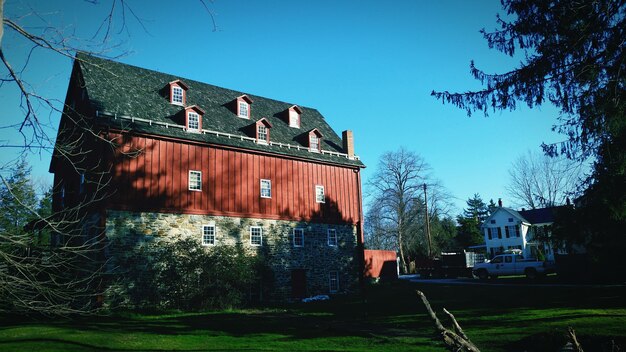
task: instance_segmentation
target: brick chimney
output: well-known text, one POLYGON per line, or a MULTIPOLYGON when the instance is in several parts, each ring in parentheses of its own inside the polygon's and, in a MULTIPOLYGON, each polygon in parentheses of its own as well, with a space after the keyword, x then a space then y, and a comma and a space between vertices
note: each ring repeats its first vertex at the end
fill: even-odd
POLYGON ((501 207, 503 206, 502 200, 500 197, 498 200, 498 206, 501 207))
POLYGON ((350 159, 354 159, 354 143, 353 132, 350 130, 346 130, 342 132, 342 137, 343 147, 344 153, 348 154, 348 158, 350 159))

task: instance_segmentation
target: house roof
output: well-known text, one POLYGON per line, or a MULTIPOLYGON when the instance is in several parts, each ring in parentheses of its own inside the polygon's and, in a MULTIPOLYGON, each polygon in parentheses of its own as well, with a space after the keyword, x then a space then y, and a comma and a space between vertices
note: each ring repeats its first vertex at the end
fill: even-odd
POLYGON ((513 209, 504 207, 500 207, 487 218, 483 223, 482 227, 489 227, 489 221, 499 210, 505 211, 512 215, 519 220, 525 223, 532 225, 536 224, 553 223, 555 219, 555 214, 561 209, 566 206, 559 206, 557 207, 552 207, 517 211, 513 209))
POLYGON ((288 120, 282 114, 295 104, 266 98, 239 91, 223 88, 189 79, 91 56, 80 52, 76 54, 75 69, 79 69, 84 81, 87 96, 93 107, 98 113, 98 121, 111 127, 138 132, 261 151, 359 167, 365 167, 361 160, 348 158, 343 149, 341 139, 328 124, 322 115, 315 109, 299 106, 301 113, 300 128, 289 127, 288 120), (205 111, 202 117, 202 128, 212 133, 189 133, 182 128, 170 128, 180 124, 177 114, 182 110, 194 105, 205 111), (271 145, 262 145, 251 142, 248 127, 265 117, 271 125, 271 145), (169 82, 181 80, 187 86, 185 107, 169 103, 169 82), (307 133, 316 128, 324 137, 322 141, 322 153, 310 153, 305 143, 308 139, 307 133), (251 119, 238 118, 235 112, 237 97, 245 96, 251 99, 251 119))
POLYGON ((549 223, 553 223, 555 219, 555 215, 557 211, 564 207, 549 207, 547 208, 543 208, 519 211, 520 215, 527 219, 529 223, 534 224, 549 223))

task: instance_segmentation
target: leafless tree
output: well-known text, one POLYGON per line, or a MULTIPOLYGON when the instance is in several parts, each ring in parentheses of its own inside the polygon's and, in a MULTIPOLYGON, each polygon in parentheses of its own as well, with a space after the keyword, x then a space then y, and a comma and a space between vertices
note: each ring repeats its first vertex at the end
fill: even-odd
MULTIPOLYGON (((81 51, 92 55, 117 58, 128 53, 123 48, 123 42, 131 37, 126 19, 135 20, 147 31, 141 18, 125 0, 113 0, 105 5, 93 0, 83 1, 104 10, 99 27, 92 37, 77 37, 72 26, 59 25, 53 21, 55 14, 43 14, 25 4, 23 13, 5 12, 5 0, 0 0, 0 17, 2 21, 0 28, 0 90, 18 90, 20 98, 18 103, 22 114, 13 120, 0 122, 0 128, 14 130, 22 137, 21 143, 0 143, 0 150, 15 152, 16 159, 35 152, 50 151, 62 166, 80 178, 81 190, 70 204, 63 204, 55 209, 53 215, 43 214, 19 196, 0 174, 0 186, 5 187, 13 202, 22 207, 32 220, 25 231, 0 229, 0 313, 40 313, 52 315, 90 312, 102 288, 100 282, 104 261, 103 234, 93 210, 107 196, 109 180, 107 166, 88 156, 90 151, 85 149, 85 140, 109 143, 115 148, 113 141, 104 140, 94 129, 89 117, 72 104, 39 94, 33 84, 24 78, 30 70, 33 55, 51 55, 76 60, 75 53, 81 51), (46 116, 63 114, 66 123, 57 128, 46 121, 46 116), (52 243, 44 246, 36 241, 34 235, 43 231, 52 243), (15 44, 8 51, 4 45, 9 35, 15 44)), ((217 29, 213 13, 205 0, 199 0, 198 4, 208 13, 212 29, 217 29)), ((15 161, 0 165, 0 173, 5 173, 15 168, 15 161)), ((57 197, 66 190, 54 189, 57 197)))
POLYGON ((538 153, 528 152, 515 160, 509 170, 510 181, 507 190, 516 206, 533 209, 554 206, 565 203, 567 197, 576 196, 577 186, 582 182, 583 172, 583 167, 581 163, 562 157, 551 157, 538 153))
POLYGON ((367 185, 370 201, 370 208, 366 217, 367 221, 368 241, 369 245, 379 245, 386 249, 398 250, 401 260, 401 264, 405 273, 407 268, 407 246, 424 242, 417 239, 418 232, 415 227, 424 222, 424 206, 423 185, 427 183, 429 191, 429 213, 432 219, 448 212, 450 205, 446 193, 439 183, 431 177, 429 165, 416 153, 401 148, 396 151, 386 153, 381 156, 377 169, 367 185))

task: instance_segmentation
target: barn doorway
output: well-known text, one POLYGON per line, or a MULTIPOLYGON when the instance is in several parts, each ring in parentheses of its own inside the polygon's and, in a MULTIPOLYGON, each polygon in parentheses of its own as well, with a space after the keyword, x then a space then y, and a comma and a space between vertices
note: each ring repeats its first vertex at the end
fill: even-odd
POLYGON ((293 269, 291 272, 292 296, 292 298, 296 299, 300 299, 306 296, 306 269, 293 269))

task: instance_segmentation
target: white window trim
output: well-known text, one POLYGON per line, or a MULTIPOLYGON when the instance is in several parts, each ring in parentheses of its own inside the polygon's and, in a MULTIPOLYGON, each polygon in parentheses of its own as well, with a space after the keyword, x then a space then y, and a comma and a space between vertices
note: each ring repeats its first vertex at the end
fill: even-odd
POLYGON ((320 140, 322 140, 318 137, 314 135, 311 135, 309 138, 309 151, 319 153, 321 149, 320 140), (313 148, 312 141, 313 137, 317 139, 317 148, 313 148))
POLYGON ((338 239, 336 229, 327 229, 327 242, 328 246, 333 247, 337 247, 338 245, 338 239), (334 233, 334 243, 331 243, 331 233, 334 233))
POLYGON ((268 144, 269 129, 264 125, 263 124, 259 124, 257 127, 257 143, 262 144, 268 144), (259 130, 260 128, 264 128, 265 130, 265 138, 261 138, 261 133, 259 130))
POLYGON ((189 111, 187 114, 187 130, 193 132, 199 132, 200 130, 200 123, 201 115, 195 112, 189 111), (197 128, 191 128, 190 125, 191 116, 193 115, 197 117, 197 128))
POLYGON ((322 185, 316 185, 315 188, 315 199, 316 203, 325 203, 325 193, 324 186, 322 185), (321 189, 322 193, 322 200, 319 200, 318 197, 318 189, 321 189))
POLYGON ((202 190, 202 171, 196 170, 189 170, 188 177, 188 190, 192 191, 201 192, 202 190), (200 178, 199 179, 199 189, 192 188, 192 184, 191 180, 192 174, 199 174, 200 178))
POLYGON ((244 101, 238 101, 237 110, 237 116, 241 118, 249 119, 250 117, 250 105, 248 102, 244 101), (246 109, 247 115, 241 115, 241 110, 242 104, 246 104, 247 108, 246 109))
POLYGON ((184 105, 185 97, 185 92, 183 88, 178 86, 172 86, 171 89, 171 104, 176 105, 182 106, 184 105), (176 89, 180 89, 181 93, 181 101, 179 102, 174 100, 174 90, 176 89))
POLYGON ((217 231, 216 227, 214 223, 210 223, 212 224, 208 224, 202 225, 201 240, 203 246, 215 246, 217 241, 216 242, 216 237, 217 231), (213 243, 207 243, 205 242, 204 231, 206 227, 212 227, 213 229, 213 243))
POLYGON ((329 272, 329 292, 331 293, 335 293, 339 291, 339 275, 338 271, 333 271, 329 272), (336 283, 336 287, 334 290, 332 284, 333 278, 335 279, 336 283))
POLYGON ((250 226, 249 235, 250 233, 250 245, 253 246, 257 247, 262 246, 263 240, 263 228, 260 226, 250 226), (258 244, 254 243, 253 244, 252 237, 253 239, 252 232, 253 234, 253 229, 259 229, 259 235, 260 239, 258 244))
POLYGON ((271 180, 267 179, 261 179, 260 182, 260 197, 262 198, 271 199, 272 197, 272 193, 271 180), (263 192, 263 184, 265 180, 269 185, 269 196, 264 195, 263 192))
POLYGON ((294 228, 293 231, 293 246, 296 247, 304 247, 304 229, 302 228, 294 228), (302 240, 302 244, 298 245, 296 243, 296 233, 299 232, 301 236, 302 240))
POLYGON ((289 110, 289 126, 293 128, 300 128, 301 122, 300 124, 301 114, 294 110, 289 110), (295 124, 294 122, 295 120, 295 124))

